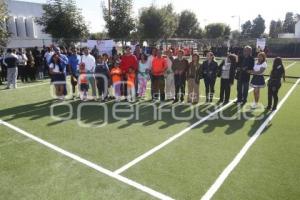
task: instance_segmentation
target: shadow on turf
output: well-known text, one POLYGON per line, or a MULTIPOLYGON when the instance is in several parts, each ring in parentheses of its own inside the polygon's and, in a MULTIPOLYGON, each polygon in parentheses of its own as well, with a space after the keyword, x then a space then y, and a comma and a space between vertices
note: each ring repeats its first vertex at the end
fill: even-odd
MULTIPOLYGON (((0 114, 0 118, 6 121, 10 121, 22 118, 28 118, 31 120, 38 120, 38 119, 50 116, 50 106, 56 101, 52 100, 44 101, 1 110, 0 114)), ((125 122, 127 122, 117 127, 120 129, 124 129, 136 124, 141 124, 144 126, 150 126, 160 122, 159 129, 165 129, 176 124, 183 123, 193 124, 200 120, 196 117, 193 117, 192 120, 177 120, 172 117, 171 113, 166 112, 162 113, 162 120, 153 120, 154 107, 149 105, 141 106, 139 112, 139 119, 121 120, 125 122)), ((243 128, 248 119, 243 118, 238 120, 228 120, 216 119, 208 120, 204 123, 194 128, 205 127, 202 132, 206 134, 213 133, 216 128, 226 127, 224 133, 230 135, 235 133, 243 128)), ((103 121, 103 110, 98 110, 93 107, 86 107, 83 113, 84 117, 82 117, 81 122, 85 124, 90 124, 94 126, 102 125, 103 121)), ((253 120, 251 131, 247 134, 250 138, 259 127, 264 120, 269 116, 264 112, 258 115, 254 115, 251 110, 247 111, 247 116, 254 117, 259 117, 264 115, 261 120, 253 120)), ((201 104, 196 107, 196 111, 203 117, 217 108, 209 104, 201 104)), ((176 110, 178 117, 186 117, 190 115, 190 105, 179 105, 176 110)), ((232 105, 223 111, 223 116, 234 116, 239 111, 237 105, 232 105)), ((69 115, 69 110, 66 106, 56 107, 56 115, 60 117, 65 117, 69 115)), ((71 120, 77 120, 77 109, 81 102, 79 101, 69 101, 74 113, 71 120)), ((121 121, 117 120, 113 117, 111 111, 108 114, 108 124, 117 123, 121 121)), ((46 125, 48 126, 55 126, 67 121, 61 120, 54 120, 46 125)), ((108 110, 112 109, 114 102, 106 103, 108 110)), ((163 105, 163 109, 172 109, 172 104, 163 105)), ((126 113, 123 113, 122 117, 127 118, 126 113)))

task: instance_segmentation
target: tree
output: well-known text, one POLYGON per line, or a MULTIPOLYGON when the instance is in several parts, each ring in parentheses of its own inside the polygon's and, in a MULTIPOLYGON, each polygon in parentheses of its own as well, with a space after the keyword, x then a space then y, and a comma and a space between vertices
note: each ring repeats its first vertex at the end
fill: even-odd
POLYGON ((181 12, 179 18, 179 22, 178 27, 175 33, 176 37, 187 38, 192 38, 196 36, 199 30, 199 25, 198 20, 195 13, 192 12, 187 10, 185 10, 181 12))
POLYGON ((58 40, 61 40, 64 44, 69 45, 73 42, 80 41, 81 39, 85 39, 88 35, 88 28, 84 21, 80 8, 79 10, 76 5, 75 0, 47 0, 47 3, 43 7, 44 12, 41 18, 37 19, 37 23, 43 26, 43 31, 49 34, 54 38, 58 40))
POLYGON ((178 26, 176 13, 173 10, 173 6, 170 4, 162 8, 158 8, 154 6, 153 5, 147 8, 142 9, 139 18, 139 23, 138 30, 140 34, 142 39, 149 39, 154 41, 160 39, 165 39, 169 38, 173 36, 178 26))
POLYGON ((107 33, 105 32, 99 32, 95 33, 91 33, 89 36, 89 39, 92 40, 100 40, 108 38, 107 37, 107 33))
POLYGON ((279 20, 278 21, 272 20, 270 24, 270 29, 269 36, 272 38, 278 38, 278 34, 282 33, 283 29, 282 26, 282 22, 283 21, 279 20))
POLYGON ((249 37, 250 37, 251 32, 252 28, 252 24, 250 20, 246 21, 243 25, 242 23, 242 30, 241 35, 246 38, 249 37))
POLYGON ((254 39, 255 38, 261 37, 264 32, 266 28, 265 24, 265 20, 263 19, 261 15, 259 15, 253 20, 251 30, 251 35, 254 39))
POLYGON ((123 40, 129 38, 130 34, 130 32, 134 30, 135 26, 134 19, 132 16, 133 11, 132 10, 132 0, 113 0, 111 3, 111 7, 110 9, 105 6, 103 2, 103 4, 102 9, 103 7, 103 16, 106 23, 106 29, 107 27, 109 37, 117 39, 121 39, 123 40))
POLYGON ((283 31, 286 33, 295 33, 295 25, 296 21, 294 17, 294 14, 291 12, 287 12, 285 18, 283 25, 283 31))
POLYGON ((169 4, 160 9, 161 14, 163 18, 163 25, 164 31, 163 39, 167 39, 168 38, 173 37, 174 34, 178 26, 178 17, 176 13, 174 11, 173 5, 171 4, 169 4))
POLYGON ((213 39, 222 38, 228 38, 230 34, 230 27, 228 25, 221 23, 214 23, 210 24, 205 27, 206 37, 209 38, 213 39))
POLYGON ((9 36, 9 34, 6 27, 6 20, 8 16, 7 8, 6 4, 2 1, 0 3, 0 46, 5 46, 8 38, 9 36))

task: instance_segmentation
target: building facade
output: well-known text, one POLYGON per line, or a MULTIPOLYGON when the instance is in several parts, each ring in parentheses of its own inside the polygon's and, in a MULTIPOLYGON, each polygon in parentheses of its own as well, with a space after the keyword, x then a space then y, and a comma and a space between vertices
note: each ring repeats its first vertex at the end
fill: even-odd
POLYGON ((278 34, 279 39, 280 38, 293 39, 300 39, 300 19, 295 25, 295 33, 284 33, 278 34))
POLYGON ((44 45, 48 45, 52 44, 52 39, 50 35, 43 33, 42 27, 35 22, 36 19, 42 16, 43 12, 42 4, 37 3, 27 2, 12 0, 7 0, 8 11, 9 13, 9 18, 7 21, 7 26, 8 30, 11 34, 9 41, 7 45, 8 48, 19 48, 36 47, 34 46, 41 47, 44 45))

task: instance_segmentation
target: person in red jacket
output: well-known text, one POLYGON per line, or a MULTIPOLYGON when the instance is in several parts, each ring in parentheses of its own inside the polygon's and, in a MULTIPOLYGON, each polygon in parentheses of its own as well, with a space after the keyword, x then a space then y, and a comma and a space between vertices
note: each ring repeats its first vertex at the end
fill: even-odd
POLYGON ((151 70, 153 82, 153 101, 157 101, 159 96, 160 96, 160 101, 164 101, 165 99, 165 79, 164 75, 166 70, 167 70, 167 62, 165 58, 163 57, 162 56, 162 51, 160 50, 157 51, 157 55, 152 61, 152 65, 151 70))
POLYGON ((131 49, 128 45, 125 50, 125 54, 121 57, 120 69, 122 70, 122 79, 123 85, 122 83, 121 91, 122 95, 127 96, 127 84, 126 84, 129 71, 133 72, 132 71, 136 72, 138 68, 138 62, 136 56, 135 56, 131 53, 131 49), (129 70, 130 68, 131 70, 129 70))

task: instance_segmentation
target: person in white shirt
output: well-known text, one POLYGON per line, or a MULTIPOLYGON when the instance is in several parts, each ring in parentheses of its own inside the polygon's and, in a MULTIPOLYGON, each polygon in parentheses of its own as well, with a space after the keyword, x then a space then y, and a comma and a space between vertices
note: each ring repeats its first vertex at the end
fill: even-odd
POLYGON ((168 68, 167 69, 165 73, 166 89, 166 99, 169 100, 174 100, 175 94, 175 86, 174 77, 174 73, 172 69, 172 65, 174 60, 173 55, 173 54, 172 50, 168 50, 166 53, 167 58, 166 59, 168 68))
POLYGON ((91 86, 92 91, 92 95, 95 100, 96 98, 96 90, 95 75, 94 77, 95 72, 96 62, 94 57, 90 54, 90 50, 87 48, 85 48, 84 51, 84 55, 81 56, 81 63, 84 64, 86 72, 88 77, 88 81, 91 86))
POLYGON ((260 97, 260 88, 262 88, 266 86, 264 76, 263 76, 266 69, 267 68, 266 55, 264 52, 262 52, 258 54, 258 62, 255 64, 254 69, 249 73, 253 74, 253 77, 250 84, 254 89, 254 102, 251 107, 254 109, 256 108, 260 97))
POLYGON ((26 67, 27 69, 27 63, 28 59, 27 57, 24 49, 19 49, 19 52, 17 53, 18 59, 18 66, 21 79, 22 82, 27 82, 28 80, 28 73, 26 67))

